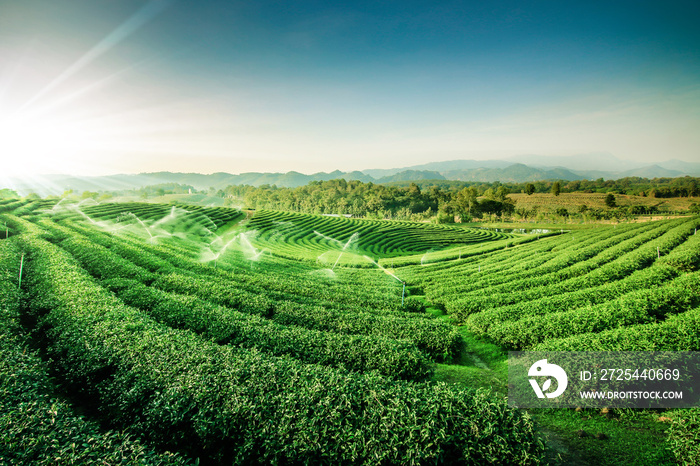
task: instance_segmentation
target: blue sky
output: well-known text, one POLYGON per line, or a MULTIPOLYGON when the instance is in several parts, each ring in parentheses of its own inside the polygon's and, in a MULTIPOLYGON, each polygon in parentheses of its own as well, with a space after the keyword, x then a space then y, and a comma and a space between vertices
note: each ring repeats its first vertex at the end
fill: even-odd
POLYGON ((696 24, 700 11, 698 2, 536 2, 426 2, 404 1, 366 2, 255 2, 160 0, 0 0, 0 148, 7 172, 73 173, 82 175, 166 170, 203 172, 296 171, 307 172, 397 167, 442 160, 503 158, 521 154, 568 155, 607 151, 618 158, 652 163, 673 158, 700 162, 700 29, 696 24))

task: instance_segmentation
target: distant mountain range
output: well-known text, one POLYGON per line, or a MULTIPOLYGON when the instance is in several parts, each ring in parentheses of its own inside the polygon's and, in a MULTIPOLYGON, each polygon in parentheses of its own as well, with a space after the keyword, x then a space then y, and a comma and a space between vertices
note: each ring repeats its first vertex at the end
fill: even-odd
POLYGON ((35 192, 40 195, 60 194, 69 189, 76 191, 116 191, 136 189, 146 186, 171 183, 189 185, 199 190, 212 188, 221 189, 231 185, 238 185, 292 187, 303 186, 312 181, 323 181, 341 178, 382 184, 401 181, 446 180, 485 182, 501 181, 517 183, 546 180, 615 179, 629 177, 657 178, 662 177, 700 176, 700 163, 671 160, 652 165, 620 160, 609 154, 584 154, 570 157, 553 157, 533 155, 522 155, 503 160, 459 160, 436 162, 400 168, 384 169, 373 169, 349 172, 334 171, 329 173, 321 172, 308 175, 292 171, 285 173, 251 173, 231 174, 222 172, 210 174, 164 172, 114 175, 91 177, 78 177, 66 175, 48 175, 32 180, 10 180, 9 186, 0 186, 16 190, 21 194, 35 192))
POLYGON ((370 169, 361 171, 376 179, 397 174, 406 170, 425 171, 433 171, 439 173, 448 179, 464 181, 482 181, 523 182, 550 179, 572 180, 579 179, 616 179, 632 176, 647 178, 689 176, 700 176, 700 163, 694 163, 677 160, 671 160, 652 165, 621 160, 608 153, 593 153, 561 157, 530 155, 521 155, 502 160, 459 160, 436 162, 402 168, 384 169, 370 169))

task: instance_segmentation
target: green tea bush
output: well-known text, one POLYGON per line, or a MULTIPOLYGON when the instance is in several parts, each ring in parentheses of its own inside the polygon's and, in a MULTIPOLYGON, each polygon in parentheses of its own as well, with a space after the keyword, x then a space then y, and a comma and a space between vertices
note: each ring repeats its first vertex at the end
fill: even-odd
POLYGON ((258 316, 240 313, 191 296, 174 294, 151 288, 133 280, 118 279, 105 282, 103 285, 115 292, 124 303, 143 310, 156 320, 174 328, 188 329, 218 343, 259 349, 267 353, 277 355, 290 355, 304 362, 325 365, 363 372, 375 370, 382 375, 410 380, 424 380, 432 374, 430 363, 424 355, 414 344, 401 340, 394 340, 381 336, 350 335, 318 331, 295 326, 284 326, 258 316))
POLYGON ((394 339, 404 339, 414 342, 416 346, 437 360, 448 360, 457 355, 462 347, 462 339, 457 329, 446 322, 432 319, 408 319, 391 315, 379 315, 358 310, 348 310, 330 309, 312 304, 306 305, 296 302, 272 300, 265 295, 249 293, 240 289, 235 282, 219 280, 203 279, 181 274, 167 274, 159 277, 152 285, 156 288, 175 293, 191 295, 244 313, 253 314, 268 318, 281 325, 293 325, 321 331, 360 335, 379 335, 394 339))
POLYGON ((582 275, 617 257, 622 253, 633 249, 645 240, 634 239, 642 234, 660 235, 667 229, 666 225, 650 223, 617 229, 600 231, 596 229, 564 235, 554 240, 538 242, 516 251, 503 251, 478 261, 478 266, 467 264, 448 269, 443 273, 422 273, 416 278, 422 283, 434 283, 427 292, 430 299, 439 298, 442 289, 449 290, 442 299, 458 294, 466 297, 478 297, 487 289, 492 296, 496 293, 511 293, 517 290, 528 290, 534 286, 543 286, 569 278, 582 275), (533 277, 533 270, 537 270, 537 274, 533 277))
POLYGON ((695 233, 687 239, 688 240, 679 247, 675 249, 668 254, 660 258, 658 262, 670 265, 684 271, 697 271, 700 267, 700 236, 695 233))
POLYGON ((573 292, 547 296, 529 301, 522 301, 514 304, 488 309, 470 316, 467 321, 470 330, 481 335, 486 335, 491 327, 507 322, 513 322, 526 318, 559 312, 584 306, 600 304, 618 298, 622 295, 640 289, 649 289, 657 287, 679 275, 673 268, 666 266, 653 266, 634 272, 624 279, 607 283, 599 286, 586 288, 573 292))
POLYGON ((423 384, 390 380, 371 374, 358 374, 300 362, 291 358, 267 356, 255 351, 217 345, 190 332, 164 327, 124 304, 99 286, 62 250, 37 238, 25 237, 21 243, 31 257, 28 273, 29 305, 40 295, 48 294, 57 305, 43 317, 50 355, 69 386, 97 400, 103 412, 114 422, 166 448, 186 449, 188 454, 222 463, 349 464, 532 464, 540 462, 543 447, 528 416, 485 393, 455 389, 444 384, 423 384))
POLYGON ((135 265, 129 261, 109 250, 84 238, 76 236, 72 236, 60 242, 61 247, 72 254, 91 274, 99 279, 120 278, 132 278, 144 283, 150 283, 154 280, 156 276, 141 267, 135 265))
POLYGON ((447 311, 459 322, 465 322, 471 314, 487 309, 569 292, 601 285, 624 278, 636 271, 647 267, 654 263, 660 251, 669 251, 684 241, 692 232, 697 222, 693 219, 673 221, 603 251, 590 260, 577 263, 573 268, 577 269, 574 274, 568 269, 549 274, 535 274, 530 278, 507 283, 495 287, 487 288, 463 295, 446 306, 447 311))
POLYGON ((420 299, 414 296, 407 296, 404 300, 404 310, 411 312, 416 312, 420 313, 425 312, 425 306, 424 302, 420 299))
POLYGON ((673 421, 668 430, 668 436, 667 441, 669 450, 673 453, 678 463, 684 466, 695 466, 700 465, 700 410, 696 409, 688 409, 675 412, 672 417, 673 421))
POLYGON ((634 325, 594 333, 589 332, 557 339, 550 339, 536 345, 532 349, 538 351, 700 351, 700 307, 672 316, 661 322, 648 324, 634 325))
POLYGON ((123 432, 104 431, 96 424, 76 415, 70 406, 56 395, 57 391, 50 378, 48 365, 31 349, 19 321, 17 280, 19 275, 21 252, 11 240, 1 240, 0 245, 0 464, 53 465, 96 464, 153 465, 168 465, 187 464, 184 459, 171 453, 159 453, 123 432))
POLYGON ((590 332, 598 332, 614 328, 659 321, 670 315, 682 313, 691 309, 700 304, 700 274, 687 274, 671 281, 660 287, 649 289, 641 289, 626 294, 619 298, 593 306, 587 306, 569 311, 550 313, 540 316, 528 317, 491 326, 488 332, 489 337, 507 347, 521 349, 530 348, 538 343, 551 339, 590 332))

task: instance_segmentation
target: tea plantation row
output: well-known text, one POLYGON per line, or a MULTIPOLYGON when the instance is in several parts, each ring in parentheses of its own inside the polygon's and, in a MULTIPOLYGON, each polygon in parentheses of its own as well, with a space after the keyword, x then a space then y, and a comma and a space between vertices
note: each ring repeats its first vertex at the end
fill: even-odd
POLYGON ((419 225, 409 222, 392 222, 380 220, 351 219, 303 214, 268 211, 260 211, 250 221, 248 227, 258 232, 257 244, 262 247, 267 244, 275 253, 294 259, 302 258, 316 258, 333 264, 344 250, 347 257, 353 253, 360 256, 353 265, 371 266, 370 262, 363 259, 362 255, 368 255, 374 258, 391 257, 426 252, 434 249, 438 250, 459 245, 468 245, 510 238, 510 235, 490 231, 429 224, 419 225))
MULTIPOLYGON (((187 249, 145 243, 138 262, 119 252, 134 252, 135 236, 127 235, 110 244, 110 235, 94 229, 95 242, 78 229, 55 224, 49 217, 34 216, 32 221, 6 216, 13 230, 12 240, 24 255, 23 314, 42 338, 53 371, 61 376, 69 393, 80 398, 117 429, 124 430, 157 448, 220 464, 260 463, 295 464, 431 464, 538 463, 543 448, 527 415, 507 407, 505 401, 481 392, 458 390, 440 383, 418 383, 384 377, 365 366, 359 372, 337 367, 370 357, 349 352, 343 364, 309 364, 307 359, 313 352, 349 339, 359 352, 374 345, 375 352, 389 353, 395 346, 403 362, 450 356, 460 341, 452 329, 440 321, 394 309, 363 311, 356 306, 325 308, 318 303, 330 298, 314 292, 309 298, 314 304, 275 300, 279 289, 266 296, 253 291, 256 277, 265 271, 246 270, 231 262, 226 270, 205 266, 186 256, 187 249), (310 339, 332 329, 320 346, 310 339), (390 340, 402 333, 408 340, 390 340), (289 345, 287 338, 297 338, 298 344, 289 345)), ((304 273, 314 286, 322 286, 326 280, 304 273)), ((301 275, 289 272, 288 280, 301 275)), ((377 298, 370 292, 367 301, 377 298)))
POLYGON ((29 338, 20 323, 18 283, 21 257, 21 251, 14 239, 0 241, 0 464, 66 465, 71 464, 150 464, 154 465, 187 464, 183 457, 167 453, 158 453, 133 437, 117 430, 103 431, 98 424, 75 414, 71 406, 56 395, 57 390, 51 378, 51 369, 30 346, 29 338))
MULTIPOLYGON (((553 351, 700 351, 700 237, 697 233, 700 216, 668 220, 593 228, 539 240, 511 248, 444 262, 428 267, 414 266, 398 269, 397 273, 422 289, 431 301, 443 307, 455 322, 505 349, 553 351)), ((700 417, 697 408, 671 413, 673 420, 668 430, 668 446, 680 464, 698 464, 700 417)))

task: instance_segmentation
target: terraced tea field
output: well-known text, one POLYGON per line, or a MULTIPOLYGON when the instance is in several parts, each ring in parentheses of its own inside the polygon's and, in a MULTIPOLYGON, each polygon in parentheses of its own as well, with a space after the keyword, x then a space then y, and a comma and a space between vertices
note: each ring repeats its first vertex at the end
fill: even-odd
POLYGON ((696 350, 700 348, 700 335, 693 326, 700 310, 700 276, 697 272, 700 256, 697 230, 700 220, 696 217, 663 222, 653 222, 577 232, 557 239, 472 258, 461 263, 430 270, 413 267, 402 271, 403 277, 425 288, 428 299, 443 306, 457 322, 508 349, 595 350, 696 350))
POLYGON ((260 211, 249 221, 248 228, 256 231, 254 242, 259 248, 268 248, 276 255, 293 259, 309 259, 323 263, 373 267, 372 261, 388 258, 419 254, 423 255, 430 252, 487 242, 505 241, 513 238, 512 235, 485 230, 461 228, 453 226, 379 220, 350 219, 339 217, 268 211, 260 211))
POLYGON ((94 205, 44 201, 12 200, 0 202, 0 223, 7 231, 0 241, 3 364, 0 368, 0 425, 8 428, 0 438, 0 462, 75 463, 119 456, 126 464, 251 464, 540 464, 544 459, 618 465, 625 454, 628 464, 671 464, 698 454, 694 411, 667 412, 672 427, 648 421, 658 414, 641 412, 629 424, 611 421, 609 442, 593 447, 581 444, 570 424, 590 422, 577 413, 541 414, 507 407, 505 389, 505 349, 626 350, 700 350, 700 250, 696 233, 700 217, 622 225, 546 235, 515 235, 485 230, 261 211, 250 217, 234 209, 135 203, 94 205))

